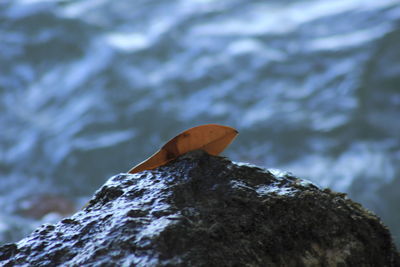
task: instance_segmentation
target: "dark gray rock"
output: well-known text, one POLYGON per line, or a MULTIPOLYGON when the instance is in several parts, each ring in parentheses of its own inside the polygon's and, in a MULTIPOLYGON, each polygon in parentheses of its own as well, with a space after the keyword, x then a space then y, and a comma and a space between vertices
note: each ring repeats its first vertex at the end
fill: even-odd
POLYGON ((389 232, 377 217, 350 200, 344 195, 321 189, 310 183, 287 174, 234 163, 224 158, 211 156, 199 150, 188 154, 166 166, 132 175, 122 174, 112 177, 96 194, 84 209, 54 225, 44 225, 18 243, 5 245, 0 248, 0 266, 7 266, 156 266, 392 266, 400 266, 400 257, 394 246, 389 232))

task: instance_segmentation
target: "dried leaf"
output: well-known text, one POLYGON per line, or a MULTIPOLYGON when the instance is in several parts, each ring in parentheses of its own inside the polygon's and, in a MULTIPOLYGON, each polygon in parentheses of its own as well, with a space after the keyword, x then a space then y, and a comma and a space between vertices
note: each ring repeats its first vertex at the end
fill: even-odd
POLYGON ((186 153, 194 150, 201 149, 212 155, 217 155, 223 151, 233 140, 237 136, 238 131, 231 127, 215 124, 207 124, 188 129, 170 140, 158 151, 149 158, 131 169, 128 173, 136 173, 145 170, 150 170, 166 164, 167 163, 186 153))

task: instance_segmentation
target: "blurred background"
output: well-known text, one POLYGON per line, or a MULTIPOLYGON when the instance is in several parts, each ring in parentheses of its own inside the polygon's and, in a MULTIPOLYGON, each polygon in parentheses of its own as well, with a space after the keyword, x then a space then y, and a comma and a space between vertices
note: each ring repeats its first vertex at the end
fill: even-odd
POLYGON ((166 141, 187 128, 206 123, 219 123, 237 128, 241 134, 223 154, 235 161, 247 162, 267 168, 281 169, 334 190, 348 193, 351 198, 376 213, 391 230, 399 247, 400 236, 400 0, 281 0, 259 1, 237 0, 82 0, 78 1, 2 0, 0 7, 0 244, 19 240, 42 223, 54 222, 80 208, 110 176, 126 171, 152 154, 166 141))

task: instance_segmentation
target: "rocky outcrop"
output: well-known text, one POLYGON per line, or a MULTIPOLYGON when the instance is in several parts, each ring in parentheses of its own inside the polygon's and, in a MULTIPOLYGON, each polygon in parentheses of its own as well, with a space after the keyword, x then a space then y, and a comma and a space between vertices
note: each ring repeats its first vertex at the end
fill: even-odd
POLYGON ((186 154, 168 165, 151 171, 146 171, 132 175, 120 174, 113 177, 99 190, 84 209, 54 225, 44 225, 18 243, 5 245, 0 248, 0 266, 27 265, 32 266, 250 266, 400 266, 400 257, 394 246, 389 232, 377 217, 349 199, 345 195, 321 189, 311 183, 287 174, 232 162, 224 158, 211 156, 201 151, 197 151, 186 154))

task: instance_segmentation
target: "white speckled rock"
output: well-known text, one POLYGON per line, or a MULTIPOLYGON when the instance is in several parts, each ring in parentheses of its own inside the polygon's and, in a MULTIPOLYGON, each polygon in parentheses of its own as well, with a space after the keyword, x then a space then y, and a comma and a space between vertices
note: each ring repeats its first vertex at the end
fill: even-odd
POLYGON ((182 157, 166 166, 132 175, 122 174, 113 177, 100 188, 86 208, 54 225, 44 225, 20 242, 0 247, 0 266, 199 266, 400 266, 399 255, 394 246, 389 231, 381 223, 378 218, 341 194, 334 193, 329 190, 322 190, 310 183, 287 174, 234 163, 224 158, 211 156, 203 152, 196 151, 182 157))

